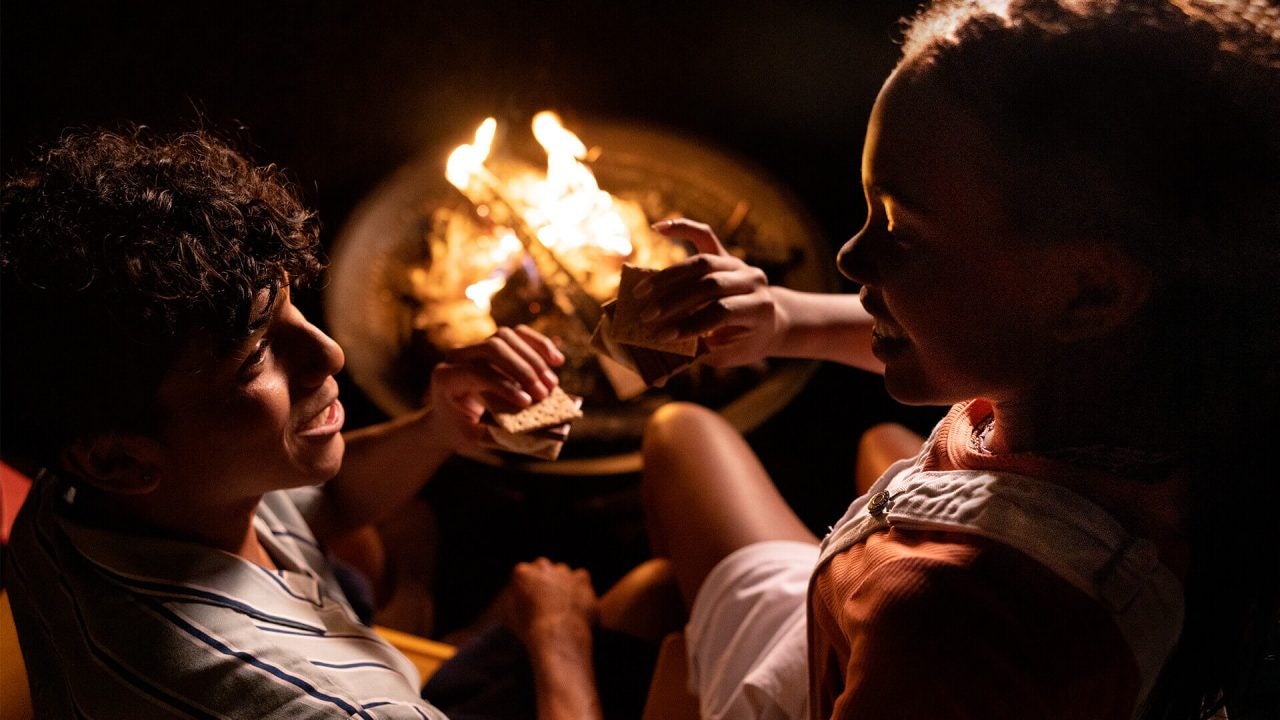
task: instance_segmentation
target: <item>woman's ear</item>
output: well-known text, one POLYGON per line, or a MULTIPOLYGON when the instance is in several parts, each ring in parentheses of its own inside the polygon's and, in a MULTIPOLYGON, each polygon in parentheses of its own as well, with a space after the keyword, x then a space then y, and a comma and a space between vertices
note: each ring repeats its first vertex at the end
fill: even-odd
POLYGON ((1062 342, 1072 342, 1108 334, 1132 320, 1147 303, 1151 292, 1152 280, 1150 271, 1120 249, 1100 244, 1073 245, 1064 249, 1069 256, 1064 258, 1063 271, 1072 274, 1067 278, 1068 301, 1061 311, 1053 329, 1056 339, 1062 342))
POLYGON ((161 448, 156 441, 141 435, 121 433, 108 433, 89 439, 79 439, 62 452, 62 462, 65 467, 92 485, 106 492, 128 495, 138 495, 152 492, 160 483, 160 468, 161 448))

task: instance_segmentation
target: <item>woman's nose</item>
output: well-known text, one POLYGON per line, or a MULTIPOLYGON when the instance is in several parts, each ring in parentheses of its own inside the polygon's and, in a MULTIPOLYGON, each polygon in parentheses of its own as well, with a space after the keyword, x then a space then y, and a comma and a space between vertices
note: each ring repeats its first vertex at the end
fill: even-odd
POLYGON ((315 341, 319 349, 317 363, 323 367, 325 376, 336 375, 345 365, 345 353, 335 340, 315 326, 308 323, 315 337, 315 341))
POLYGON ((326 379, 341 370, 345 362, 344 352, 335 341, 305 318, 296 308, 292 308, 297 315, 294 319, 290 342, 293 368, 299 382, 308 387, 314 387, 324 383, 326 379))
POLYGON ((853 281, 862 284, 874 282, 878 279, 874 265, 867 251, 868 237, 872 223, 868 222, 861 230, 845 243, 838 253, 836 261, 838 269, 844 276, 853 281))

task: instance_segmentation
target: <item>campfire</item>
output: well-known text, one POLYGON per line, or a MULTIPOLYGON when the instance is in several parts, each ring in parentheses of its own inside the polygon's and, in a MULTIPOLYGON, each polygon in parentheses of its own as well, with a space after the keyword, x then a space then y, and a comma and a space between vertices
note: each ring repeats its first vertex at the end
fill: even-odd
POLYGON ((425 239, 430 263, 410 269, 411 288, 422 307, 414 322, 435 348, 443 350, 477 342, 492 334, 499 325, 528 322, 574 342, 573 352, 598 321, 599 304, 615 296, 622 263, 662 268, 687 256, 683 247, 650 230, 652 220, 636 202, 619 198, 600 188, 588 164, 602 150, 589 148, 550 111, 535 114, 531 132, 546 155, 545 169, 514 158, 489 159, 498 127, 495 118, 487 118, 476 131, 474 142, 457 147, 448 158, 444 176, 470 203, 470 212, 459 212, 456 207, 435 208, 425 239))
MULTIPOLYGON (((558 462, 521 465, 536 472, 593 475, 636 470, 641 429, 654 408, 673 399, 696 401, 718 410, 741 430, 749 430, 780 408, 804 386, 817 364, 799 361, 775 361, 727 371, 696 364, 663 386, 621 401, 588 344, 603 302, 615 297, 623 263, 659 269, 685 258, 690 250, 650 230, 651 222, 684 215, 710 223, 730 251, 766 271, 771 282, 802 290, 830 291, 835 285, 830 249, 792 198, 750 166, 696 142, 653 128, 617 123, 564 122, 553 112, 540 112, 527 124, 483 120, 469 141, 450 150, 431 149, 380 184, 351 215, 335 242, 326 305, 329 327, 346 351, 348 372, 375 404, 390 416, 406 412, 424 402, 432 368, 449 349, 483 340, 503 325, 528 324, 555 339, 568 359, 559 376, 566 391, 584 398, 583 412, 558 462)), ((480 457, 487 462, 511 464, 511 459, 480 457)))

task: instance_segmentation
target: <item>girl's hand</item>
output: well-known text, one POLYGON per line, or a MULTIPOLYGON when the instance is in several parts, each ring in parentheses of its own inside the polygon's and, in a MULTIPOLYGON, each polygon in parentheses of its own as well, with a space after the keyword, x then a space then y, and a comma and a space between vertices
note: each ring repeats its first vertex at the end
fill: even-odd
POLYGON ((640 316, 658 339, 704 335, 708 353, 702 360, 715 367, 751 364, 768 356, 780 331, 780 312, 764 272, 728 254, 708 225, 685 219, 656 222, 653 229, 665 236, 690 241, 700 253, 637 283, 634 296, 645 303, 640 316))
POLYGON ((456 450, 472 450, 483 437, 486 429, 479 422, 486 408, 509 412, 515 412, 545 398, 559 382, 552 368, 561 366, 566 359, 550 339, 529 327, 520 325, 513 328, 503 327, 483 342, 449 351, 432 372, 429 397, 432 440, 448 444, 456 450))

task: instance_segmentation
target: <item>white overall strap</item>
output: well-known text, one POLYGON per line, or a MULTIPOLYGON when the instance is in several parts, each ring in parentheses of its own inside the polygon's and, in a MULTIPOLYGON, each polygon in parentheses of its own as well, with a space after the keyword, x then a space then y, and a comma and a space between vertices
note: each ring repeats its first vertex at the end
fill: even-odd
POLYGON ((1110 613, 1130 648, 1141 677, 1140 701, 1146 697, 1177 640, 1184 612, 1181 583, 1159 560, 1154 544, 1133 536, 1097 505, 1061 486, 1021 475, 980 471, 921 472, 917 463, 905 462, 891 469, 865 498, 859 500, 824 543, 819 568, 832 556, 888 525, 913 530, 937 530, 972 533, 1005 544, 1028 555, 1100 603, 1110 613))

